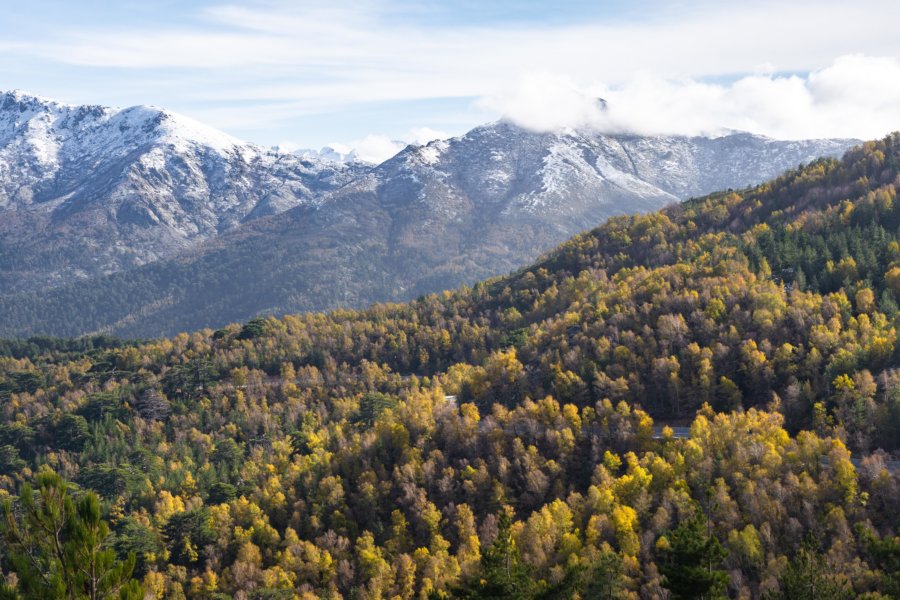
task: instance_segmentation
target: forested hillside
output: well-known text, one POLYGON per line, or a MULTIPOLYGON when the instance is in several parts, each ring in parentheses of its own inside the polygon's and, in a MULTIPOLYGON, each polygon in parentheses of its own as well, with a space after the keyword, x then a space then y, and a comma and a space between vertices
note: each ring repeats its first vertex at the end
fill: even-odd
MULTIPOLYGON (((896 327, 900 286, 900 134, 853 149, 841 160, 821 160, 751 190, 718 194, 646 216, 620 217, 576 238, 515 275, 404 304, 266 319, 154 341, 119 346, 109 340, 11 342, 0 346, 0 485, 10 500, 4 529, 11 557, 29 556, 9 537, 22 512, 16 494, 41 471, 52 469, 71 482, 70 494, 98 493, 112 548, 150 596, 160 598, 656 598, 892 598, 900 596, 899 479, 890 456, 900 451, 900 377, 896 327), (688 438, 676 437, 668 426, 689 425, 688 438)), ((21 560, 3 561, 12 586, 28 566, 21 560)), ((42 474, 37 486, 56 490, 51 476, 42 474)))

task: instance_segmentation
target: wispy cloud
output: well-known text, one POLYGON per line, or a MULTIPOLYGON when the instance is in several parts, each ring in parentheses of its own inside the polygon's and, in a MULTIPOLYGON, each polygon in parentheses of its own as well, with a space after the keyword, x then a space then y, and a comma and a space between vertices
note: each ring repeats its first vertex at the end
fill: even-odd
MULTIPOLYGON (((308 115, 324 115, 339 127, 342 113, 362 106, 453 98, 470 105, 469 120, 502 110, 531 112, 552 125, 554 110, 565 121, 591 119, 591 97, 602 93, 615 109, 613 126, 631 126, 643 130, 673 128, 672 119, 692 130, 709 127, 714 116, 719 127, 756 127, 768 133, 831 135, 834 125, 854 104, 872 107, 869 92, 853 96, 853 88, 870 90, 873 78, 893 73, 891 64, 837 57, 860 54, 900 60, 896 23, 900 21, 900 4, 893 0, 850 2, 843 0, 667 3, 654 1, 628 13, 543 24, 538 20, 475 23, 405 14, 415 7, 425 15, 434 8, 427 2, 397 4, 404 0, 354 0, 331 4, 318 0, 211 4, 176 25, 153 23, 143 26, 102 25, 66 30, 58 24, 37 37, 10 37, 16 55, 93 73, 109 73, 110 81, 133 82, 166 74, 165 93, 176 107, 190 106, 192 116, 210 120, 213 125, 246 131, 268 129, 281 140, 291 121, 309 123, 308 115), (754 75, 764 63, 777 72, 816 73, 796 78, 754 75), (710 77, 736 75, 730 85, 705 83, 710 77), (589 105, 583 105, 577 95, 586 93, 589 105)), ((843 133, 864 136, 894 117, 888 102, 872 116, 858 119, 859 129, 843 133)), ((410 127, 393 118, 371 124, 371 131, 397 137, 410 127)), ((422 111, 418 123, 431 124, 441 116, 422 111)), ((357 140, 370 132, 357 131, 357 140)))
POLYGON ((592 73, 609 82, 621 81, 640 69, 671 75, 694 75, 749 71, 766 59, 782 70, 806 70, 838 55, 860 52, 891 55, 897 50, 896 27, 900 6, 891 0, 848 3, 836 0, 785 2, 768 1, 737 4, 725 2, 660 21, 654 20, 541 27, 531 24, 512 27, 461 26, 455 25, 425 27, 389 21, 390 2, 349 2, 335 8, 317 2, 279 3, 244 7, 227 5, 206 9, 203 26, 160 29, 154 27, 124 31, 82 31, 62 39, 37 41, 30 50, 69 64, 127 68, 235 68, 268 66, 313 74, 334 84, 413 81, 433 96, 461 95, 501 85, 522 71, 541 70, 576 76, 592 73), (470 89, 458 92, 460 83, 470 89))

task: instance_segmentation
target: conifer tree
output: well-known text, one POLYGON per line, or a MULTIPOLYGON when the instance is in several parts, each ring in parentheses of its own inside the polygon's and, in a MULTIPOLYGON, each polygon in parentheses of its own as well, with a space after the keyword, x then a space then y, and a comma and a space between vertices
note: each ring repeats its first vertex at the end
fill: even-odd
POLYGON ((466 588, 453 595, 472 600, 488 599, 501 600, 527 600, 535 596, 536 587, 521 559, 512 534, 512 519, 511 508, 500 512, 498 522, 498 534, 494 542, 482 555, 480 577, 466 588))
POLYGON ((806 541, 790 561, 779 583, 780 592, 768 595, 767 600, 842 600, 851 598, 844 585, 829 574, 829 569, 823 556, 816 552, 811 541, 806 541))
POLYGON ((2 506, 2 530, 6 556, 17 579, 16 588, 9 586, 0 591, 0 598, 28 600, 140 600, 143 596, 142 586, 131 578, 136 559, 132 554, 124 561, 118 560, 113 549, 107 547, 109 527, 101 518, 100 504, 96 493, 88 492, 76 498, 70 493, 68 485, 60 476, 50 470, 37 475, 36 490, 26 484, 22 488, 17 506, 8 500, 2 506))
POLYGON ((701 512, 697 511, 667 536, 668 546, 662 546, 663 552, 661 570, 664 577, 664 584, 670 591, 674 600, 709 600, 715 598, 721 598, 728 579, 727 572, 716 568, 727 553, 715 535, 708 531, 701 512))

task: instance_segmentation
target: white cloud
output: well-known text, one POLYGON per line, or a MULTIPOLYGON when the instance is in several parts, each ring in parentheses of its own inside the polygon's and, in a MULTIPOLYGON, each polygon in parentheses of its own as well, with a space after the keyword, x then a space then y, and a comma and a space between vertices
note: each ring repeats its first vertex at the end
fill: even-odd
POLYGON ((446 139, 452 136, 449 133, 429 127, 418 127, 410 130, 406 138, 411 143, 419 145, 426 144, 432 141, 446 139))
MULTIPOLYGON (((181 109, 189 105, 191 115, 218 127, 249 134, 256 130, 280 130, 315 115, 327 115, 336 123, 343 110, 433 100, 487 98, 477 108, 503 109, 520 119, 543 128, 596 120, 594 98, 601 95, 611 101, 608 127, 628 125, 646 130, 700 131, 715 126, 755 129, 771 134, 868 136, 892 119, 891 94, 900 47, 895 25, 900 21, 900 3, 895 0, 774 0, 656 3, 637 18, 596 19, 574 24, 421 22, 396 18, 396 0, 349 0, 345 2, 267 0, 214 6, 175 26, 151 24, 145 27, 97 26, 68 31, 46 26, 40 33, 0 42, 15 47, 14 58, 34 58, 36 73, 49 61, 79 73, 106 71, 118 87, 134 89, 135 100, 143 103, 141 83, 166 74, 155 101, 181 109), (876 95, 885 99, 873 112, 845 118, 856 107, 873 107, 872 80, 885 74, 893 76, 876 95), (701 83, 706 77, 753 73, 730 85, 701 83), (773 77, 774 72, 807 72, 832 65, 805 78, 773 77), (836 58, 857 53, 886 57, 880 64, 874 59, 836 58)), ((438 115, 440 109, 418 109, 413 122, 450 123, 438 115)), ((465 115, 468 126, 485 116, 474 109, 465 115)), ((299 138, 303 131, 278 134, 299 138)))
POLYGON ((366 162, 376 163, 380 163, 393 156, 405 147, 404 143, 398 140, 394 140, 387 136, 370 134, 360 139, 354 140, 348 143, 333 143, 328 145, 342 154, 346 154, 355 153, 358 158, 366 162))
POLYGON ((644 74, 616 86, 598 84, 577 86, 568 78, 544 74, 526 77, 509 93, 485 98, 481 104, 528 128, 546 131, 567 127, 578 128, 588 127, 609 132, 631 132, 649 134, 713 134, 728 129, 746 130, 786 139, 817 137, 879 137, 900 128, 900 62, 893 58, 852 55, 838 58, 832 65, 812 72, 807 76, 749 75, 727 84, 704 83, 691 79, 670 80, 644 74), (605 111, 596 99, 603 97, 609 102, 605 111))
POLYGON ((421 145, 436 139, 444 139, 450 137, 447 133, 426 127, 420 127, 411 130, 399 140, 391 138, 387 136, 370 134, 361 139, 351 141, 345 144, 338 143, 330 144, 331 147, 340 152, 346 154, 353 151, 361 160, 378 164, 392 157, 405 148, 409 144, 421 145))
POLYGON ((579 87, 568 77, 546 73, 540 73, 523 77, 510 92, 484 98, 478 101, 478 105, 485 109, 501 113, 504 117, 528 128, 540 131, 550 131, 565 128, 599 127, 604 117, 597 97, 592 95, 590 91, 579 87))
POLYGON ((281 152, 286 153, 291 153, 305 149, 301 145, 293 141, 289 140, 285 140, 275 145, 274 148, 281 152))

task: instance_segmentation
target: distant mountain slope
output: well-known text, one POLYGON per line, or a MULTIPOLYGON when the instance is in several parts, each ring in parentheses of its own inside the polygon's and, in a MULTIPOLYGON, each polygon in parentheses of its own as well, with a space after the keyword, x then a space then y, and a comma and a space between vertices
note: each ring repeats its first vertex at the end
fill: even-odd
POLYGON ((360 165, 303 159, 251 145, 182 116, 155 107, 139 106, 121 110, 97 106, 69 106, 18 92, 0 94, 0 289, 7 291, 35 291, 89 277, 111 273, 172 256, 251 219, 318 201, 323 193, 338 188, 367 168, 360 165))
POLYGON ((469 203, 476 214, 495 213, 498 218, 536 218, 565 233, 559 241, 573 233, 593 226, 612 215, 648 211, 673 202, 727 188, 741 188, 772 178, 785 170, 822 156, 840 155, 857 140, 780 141, 741 132, 717 138, 672 136, 605 135, 590 132, 534 133, 503 121, 474 129, 464 136, 419 147, 410 147, 374 170, 364 182, 383 204, 403 204, 451 216, 454 210, 466 210, 469 203))
POLYGON ((852 143, 846 140, 778 141, 742 133, 716 138, 614 136, 569 132, 541 135, 502 122, 478 128, 459 138, 409 148, 315 204, 301 205, 274 218, 257 219, 179 256, 124 273, 69 285, 44 295, 5 296, 0 332, 3 336, 42 333, 70 335, 99 331, 136 336, 152 336, 223 324, 261 314, 362 306, 378 301, 402 300, 505 273, 521 266, 567 238, 614 215, 650 211, 684 198, 719 189, 745 186, 822 155, 837 155, 852 143))

